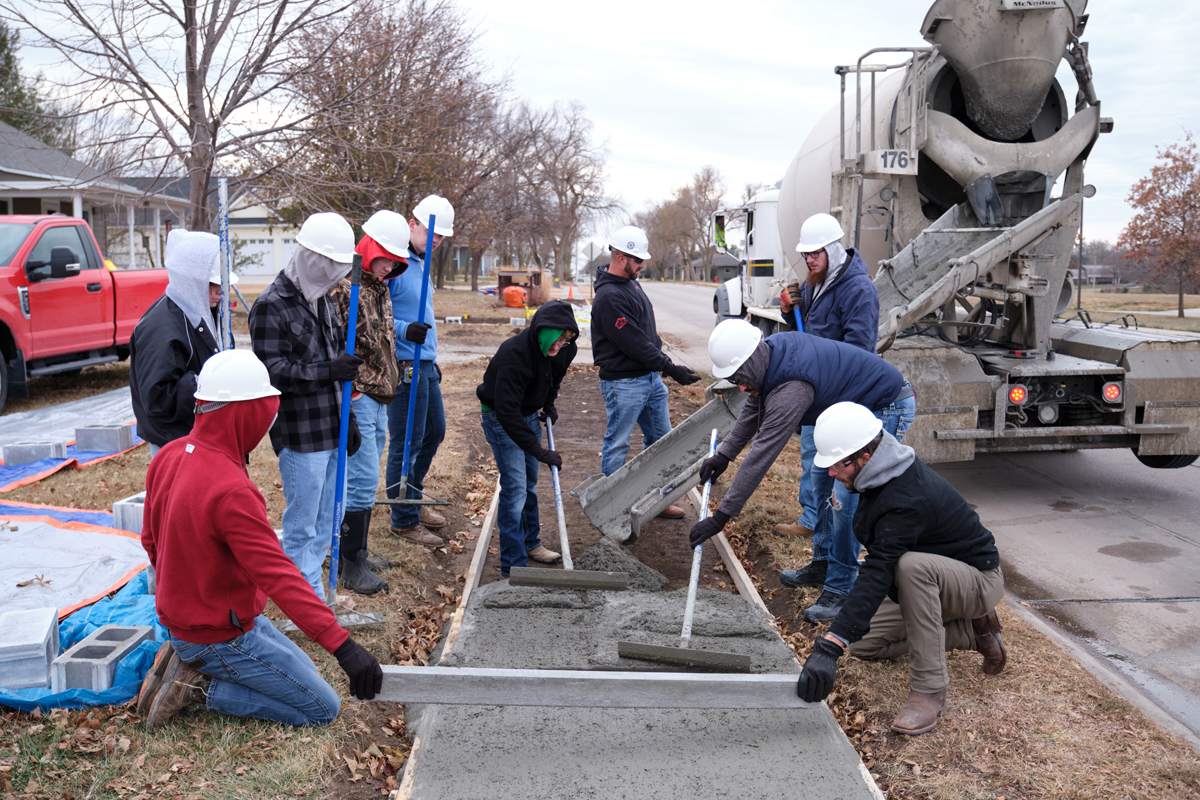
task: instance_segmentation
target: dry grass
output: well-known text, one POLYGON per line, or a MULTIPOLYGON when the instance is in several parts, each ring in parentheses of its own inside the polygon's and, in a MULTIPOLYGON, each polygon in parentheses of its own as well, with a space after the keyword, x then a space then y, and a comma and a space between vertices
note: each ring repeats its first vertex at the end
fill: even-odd
MULTIPOLYGON (((1178 307, 1178 294, 1147 294, 1138 292, 1124 293, 1108 293, 1093 289, 1082 291, 1083 308, 1091 310, 1166 311, 1175 311, 1178 307)), ((1184 294, 1184 308, 1200 308, 1200 294, 1184 294)))

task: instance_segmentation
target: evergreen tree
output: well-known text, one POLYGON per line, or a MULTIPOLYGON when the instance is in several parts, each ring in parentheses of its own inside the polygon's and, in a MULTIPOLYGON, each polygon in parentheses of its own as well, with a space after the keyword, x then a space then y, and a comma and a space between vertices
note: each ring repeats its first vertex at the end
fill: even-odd
POLYGON ((71 152, 72 146, 69 123, 61 115, 57 106, 42 96, 39 88, 40 78, 29 79, 22 75, 17 52, 19 48, 19 32, 11 29, 4 21, 0 20, 0 120, 52 146, 61 148, 71 152))

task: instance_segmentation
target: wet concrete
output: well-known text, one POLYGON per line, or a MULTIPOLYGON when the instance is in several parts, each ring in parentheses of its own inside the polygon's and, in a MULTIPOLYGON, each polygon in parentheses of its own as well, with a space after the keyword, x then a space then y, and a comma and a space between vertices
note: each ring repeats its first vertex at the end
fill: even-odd
POLYGON ((574 559, 574 569, 607 572, 626 572, 629 576, 628 591, 653 592, 661 590, 668 583, 668 579, 661 573, 647 566, 634 557, 627 548, 622 547, 607 537, 603 537, 574 559))

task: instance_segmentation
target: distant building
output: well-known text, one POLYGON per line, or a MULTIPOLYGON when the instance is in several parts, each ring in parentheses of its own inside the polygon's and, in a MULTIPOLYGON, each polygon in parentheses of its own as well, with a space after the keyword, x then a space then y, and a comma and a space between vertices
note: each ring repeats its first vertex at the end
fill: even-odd
MULTIPOLYGON (((1113 266, 1092 264, 1094 265, 1084 265, 1082 269, 1084 285, 1109 285, 1120 282, 1120 268, 1113 266)), ((1080 271, 1078 267, 1069 268, 1069 274, 1076 284, 1080 284, 1080 271)))

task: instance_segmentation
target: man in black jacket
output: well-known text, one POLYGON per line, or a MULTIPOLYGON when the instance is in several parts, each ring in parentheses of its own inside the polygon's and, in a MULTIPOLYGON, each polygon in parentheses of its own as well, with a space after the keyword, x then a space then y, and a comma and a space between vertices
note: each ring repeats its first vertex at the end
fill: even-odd
POLYGON ((561 468, 562 460, 558 453, 541 446, 541 420, 557 421, 558 413, 554 405, 560 384, 578 350, 574 340, 579 335, 572 305, 552 300, 534 314, 528 327, 502 344, 486 369, 483 382, 476 389, 481 405, 483 430, 493 452, 499 473, 500 493, 497 510, 502 577, 508 577, 511 567, 526 567, 528 557, 542 563, 553 563, 562 556, 541 544, 537 497, 538 462, 561 468))
POLYGON ((209 309, 208 294, 209 276, 216 267, 219 241, 214 234, 177 229, 170 232, 164 259, 169 281, 165 294, 149 308, 136 325, 130 340, 130 382, 132 403, 139 436, 150 443, 152 455, 168 442, 187 435, 193 427, 197 375, 207 359, 220 350, 209 309))
MULTIPOLYGON (((637 280, 649 256, 647 235, 638 227, 626 226, 613 233, 609 247, 612 257, 607 271, 600 273, 596 281, 591 324, 594 363, 599 369, 600 388, 606 404, 607 426, 602 449, 601 473, 611 475, 623 465, 630 446, 630 437, 635 423, 641 428, 646 449, 671 430, 667 391, 659 372, 684 386, 699 381, 699 376, 686 366, 674 364, 662 351, 662 342, 657 333, 653 308, 637 280)), ((671 505, 661 515, 677 520, 685 515, 681 508, 671 505)))
POLYGON ((898 443, 867 408, 851 403, 840 403, 830 407, 817 419, 814 436, 818 453, 814 463, 861 497, 854 519, 854 533, 868 552, 851 593, 826 634, 817 640, 798 681, 797 694, 807 702, 819 702, 831 692, 836 675, 836 662, 847 646, 860 659, 881 659, 910 654, 910 694, 891 725, 892 731, 913 736, 933 729, 946 709, 946 690, 949 680, 945 656, 947 649, 975 650, 983 654, 983 672, 998 675, 1007 661, 995 606, 1004 594, 1004 582, 994 538, 962 496, 943 478, 918 459, 912 448, 898 443))

